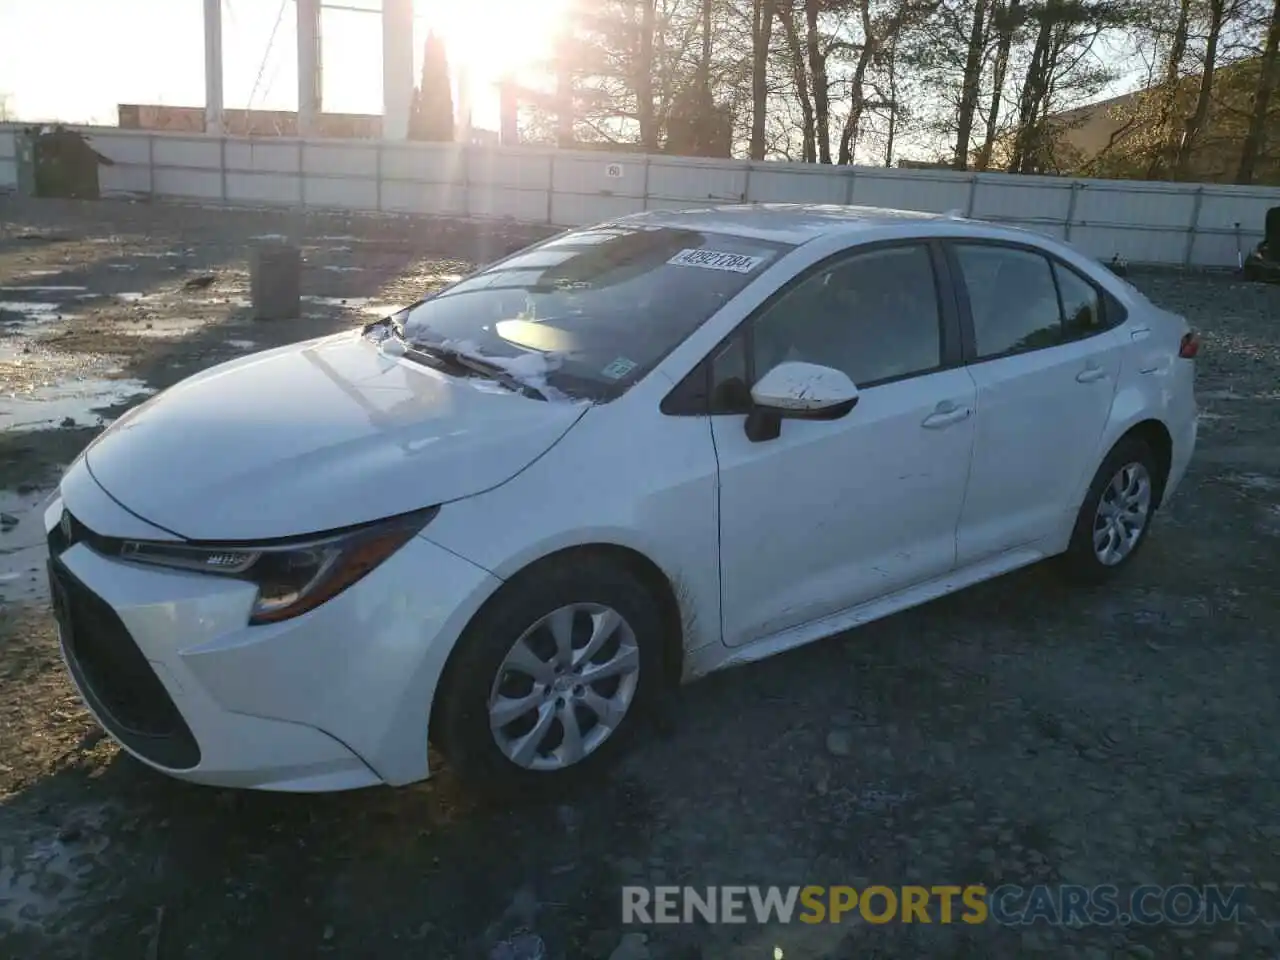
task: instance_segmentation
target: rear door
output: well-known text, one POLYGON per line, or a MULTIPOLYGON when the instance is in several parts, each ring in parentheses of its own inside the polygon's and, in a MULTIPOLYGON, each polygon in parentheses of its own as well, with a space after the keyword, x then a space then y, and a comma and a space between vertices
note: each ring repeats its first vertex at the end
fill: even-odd
POLYGON ((1109 416, 1121 369, 1123 344, 1102 313, 1101 293, 1078 273, 1034 247, 996 242, 950 242, 949 255, 959 287, 969 369, 977 386, 977 415, 972 467, 957 535, 957 564, 963 566, 1043 539, 1060 529, 1064 513, 1078 508, 1072 501, 1087 473, 1096 470, 1099 444, 1109 416))

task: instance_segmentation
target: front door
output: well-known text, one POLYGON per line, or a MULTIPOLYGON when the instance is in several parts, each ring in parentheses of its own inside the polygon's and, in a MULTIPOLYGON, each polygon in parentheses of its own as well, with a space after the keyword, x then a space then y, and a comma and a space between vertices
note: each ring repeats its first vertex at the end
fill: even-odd
POLYGON ((712 417, 720 480, 722 612, 724 642, 735 647, 947 573, 955 562, 955 533, 964 495, 974 432, 975 386, 965 368, 945 368, 948 349, 930 249, 921 243, 843 255, 808 273, 763 308, 728 344, 714 364, 716 385, 751 383, 781 361, 800 360, 828 365, 847 373, 861 391, 853 411, 835 421, 785 420, 778 438, 756 443, 747 438, 742 411, 718 413, 712 417))

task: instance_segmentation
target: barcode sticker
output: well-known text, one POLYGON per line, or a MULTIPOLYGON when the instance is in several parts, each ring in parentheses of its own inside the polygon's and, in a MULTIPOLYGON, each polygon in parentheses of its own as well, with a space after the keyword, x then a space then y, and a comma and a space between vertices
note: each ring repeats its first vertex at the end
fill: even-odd
POLYGON ((752 273, 766 258, 704 249, 685 249, 669 260, 667 264, 739 273, 752 273))

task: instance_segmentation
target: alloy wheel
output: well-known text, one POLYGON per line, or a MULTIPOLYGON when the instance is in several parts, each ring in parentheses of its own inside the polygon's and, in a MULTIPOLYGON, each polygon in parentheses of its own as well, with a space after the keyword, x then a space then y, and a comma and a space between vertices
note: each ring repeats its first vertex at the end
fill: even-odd
POLYGON ((639 678, 640 652, 633 629, 615 609, 598 603, 576 603, 561 607, 538 620, 516 640, 499 667, 491 689, 488 706, 491 733, 503 754, 515 765, 529 770, 552 771, 572 766, 597 750, 618 729, 634 700, 639 678))
POLYGON ((1093 527, 1093 547, 1097 559, 1106 566, 1115 566, 1127 558, 1136 548, 1150 519, 1152 496, 1152 481, 1147 469, 1141 462, 1131 462, 1118 470, 1104 489, 1096 512, 1093 527))

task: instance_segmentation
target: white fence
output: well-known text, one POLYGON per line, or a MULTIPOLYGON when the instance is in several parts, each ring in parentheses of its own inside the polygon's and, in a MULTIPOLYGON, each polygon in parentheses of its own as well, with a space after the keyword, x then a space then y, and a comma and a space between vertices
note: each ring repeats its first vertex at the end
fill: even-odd
MULTIPOLYGON (((227 203, 504 218, 566 226, 589 223, 647 209, 699 207, 717 203, 788 201, 893 207, 938 212, 961 210, 968 216, 1026 227, 1066 240, 1100 260, 1118 256, 1135 263, 1230 267, 1262 237, 1265 209, 1280 204, 1280 189, 1270 188, 1016 176, 1005 174, 788 164, 561 151, 537 148, 487 148, 399 142, 224 138, 82 127, 99 152, 115 162, 100 169, 103 192, 227 203)), ((16 127, 0 125, 0 190, 17 185, 16 127)))

